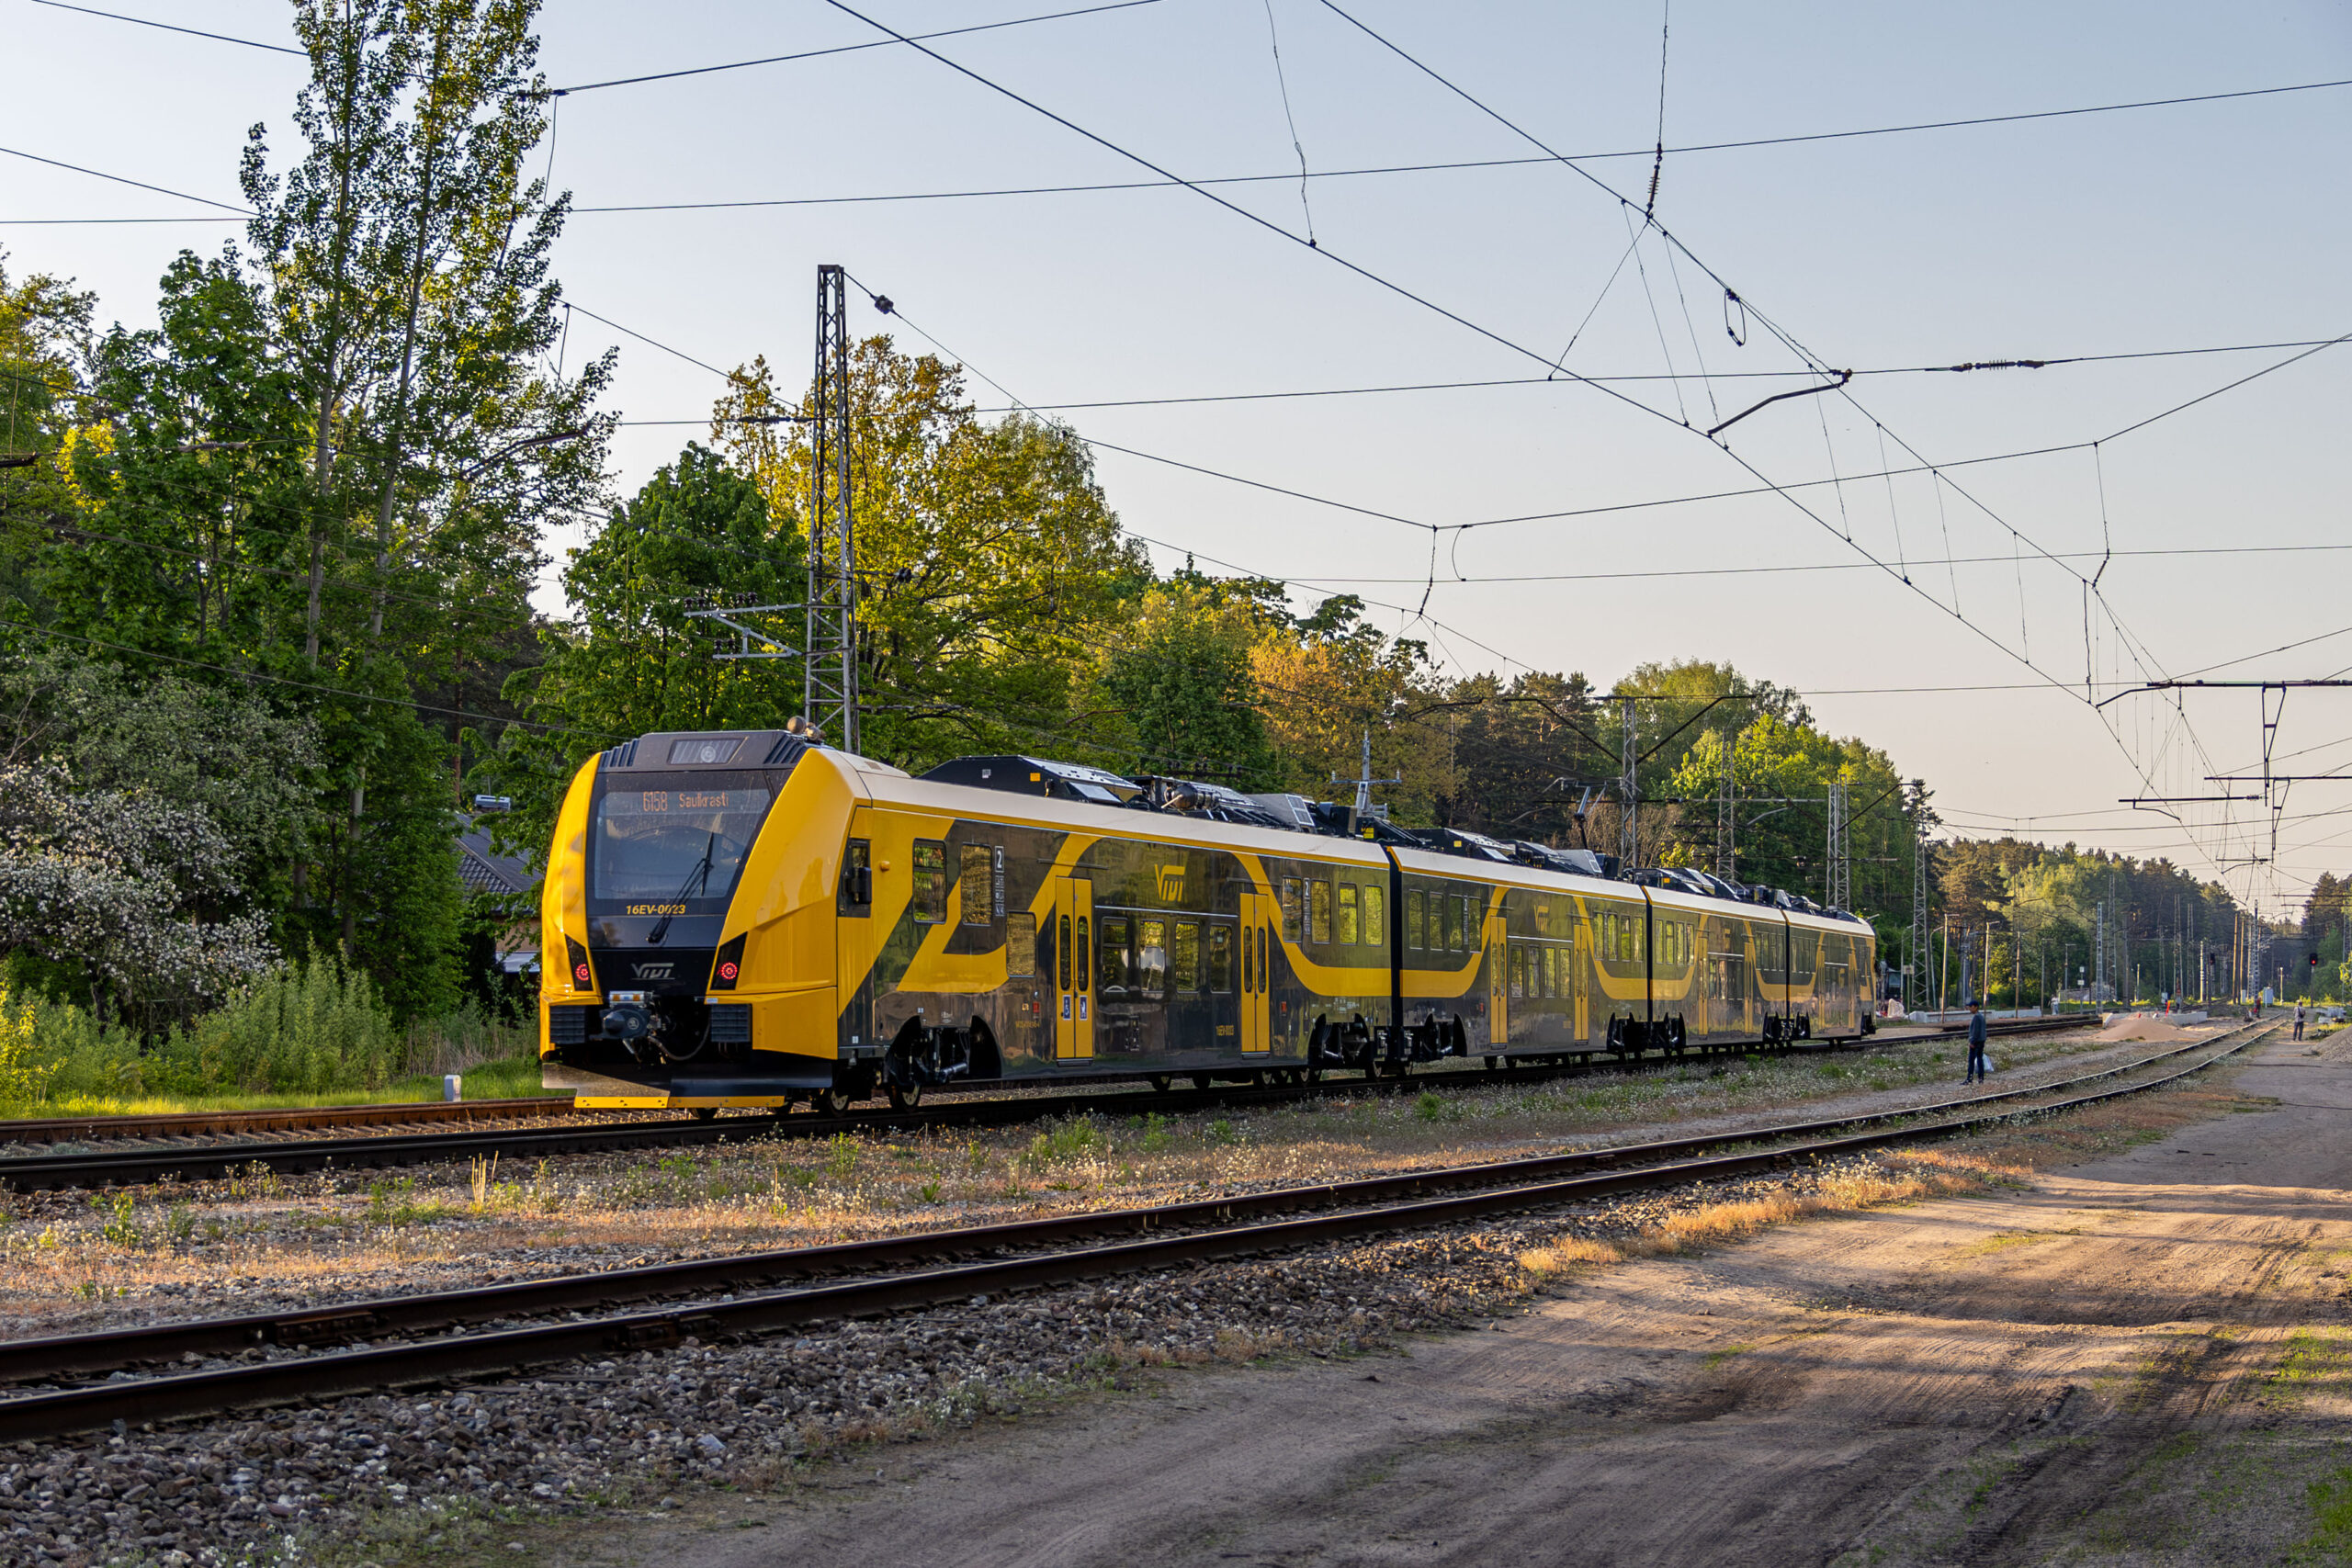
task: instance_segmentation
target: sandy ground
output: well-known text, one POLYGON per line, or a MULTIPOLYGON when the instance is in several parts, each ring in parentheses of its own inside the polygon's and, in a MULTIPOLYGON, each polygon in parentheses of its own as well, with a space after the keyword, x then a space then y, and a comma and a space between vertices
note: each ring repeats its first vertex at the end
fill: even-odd
POLYGON ((576 1561, 739 1568, 820 1560, 830 1564, 1948 1563, 2238 1563, 2340 1561, 2352 1545, 2352 1223, 2343 1194, 2352 1183, 2352 1045, 2312 1051, 2280 1040, 2238 1073, 2238 1089, 2265 1100, 2117 1157, 2039 1178, 2033 1190, 1784 1227, 1706 1257, 1632 1263, 1574 1283, 1493 1329, 1417 1343, 1406 1355, 1170 1377, 1159 1399, 1107 1398, 1051 1417, 874 1454, 871 1472, 835 1465, 797 1488, 582 1541, 576 1561))

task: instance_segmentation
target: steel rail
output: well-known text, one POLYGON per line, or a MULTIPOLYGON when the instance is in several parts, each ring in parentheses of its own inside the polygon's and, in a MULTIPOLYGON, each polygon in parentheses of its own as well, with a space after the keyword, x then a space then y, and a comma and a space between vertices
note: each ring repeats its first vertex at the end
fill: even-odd
POLYGON ((0 1441, 252 1404, 428 1382, 589 1355, 674 1346, 691 1335, 756 1333, 1122 1272, 1208 1261, 1574 1201, 1640 1188, 1698 1183, 2088 1106, 2178 1081, 2268 1034, 2274 1020, 2064 1081, 1904 1111, 1171 1205, 962 1230, 357 1303, 305 1312, 0 1344, 9 1373, 50 1375, 269 1342, 290 1347, 664 1294, 729 1288, 788 1273, 817 1274, 1188 1224, 1219 1228, 866 1280, 542 1325, 17 1396, 0 1402, 0 1441), (1951 1108, 1977 1113, 1705 1158, 1594 1171, 1613 1162, 1903 1118, 1951 1108), (2044 1097, 2218 1045, 2211 1055, 2165 1076, 2044 1103, 1985 1111, 1986 1105, 2044 1097), (1341 1213, 1233 1224, 1258 1216, 1345 1204, 1374 1205, 1341 1213), (1492 1189, 1430 1198, 1429 1192, 1483 1185, 1492 1189))
POLYGON ((573 1100, 567 1095, 473 1100, 396 1102, 252 1110, 85 1116, 0 1121, 0 1143, 51 1143, 164 1136, 199 1136, 211 1134, 309 1130, 343 1125, 397 1125, 454 1121, 491 1121, 574 1113, 573 1100))
MULTIPOLYGON (((1399 1077, 1325 1078, 1303 1085, 1230 1084, 1205 1089, 952 1099, 904 1111, 877 1110, 826 1118, 777 1113, 694 1121, 583 1121, 547 1127, 472 1128, 460 1132, 271 1142, 242 1142, 0 1158, 0 1190, 36 1190, 144 1184, 160 1180, 231 1177, 258 1168, 283 1175, 334 1169, 360 1169, 486 1156, 525 1159, 561 1155, 739 1143, 760 1137, 823 1137, 844 1132, 1004 1126, 1057 1116, 1090 1114, 1185 1114, 1231 1106, 1270 1105, 1361 1093, 1392 1094, 1432 1089, 1533 1082, 1581 1073, 1578 1066, 1456 1068, 1399 1077)), ((2070 1021, 2030 1021, 2007 1034, 2081 1026, 2070 1021)), ((1891 1037, 1890 1046, 1943 1035, 1891 1037)), ((1666 1058, 1688 1066, 1692 1057, 1666 1058)))

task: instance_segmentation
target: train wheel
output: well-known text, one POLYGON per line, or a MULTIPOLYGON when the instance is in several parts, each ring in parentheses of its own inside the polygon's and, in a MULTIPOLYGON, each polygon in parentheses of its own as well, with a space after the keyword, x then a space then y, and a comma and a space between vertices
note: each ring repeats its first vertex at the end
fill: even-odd
POLYGON ((917 1109, 922 1100, 924 1087, 919 1083, 904 1086, 894 1084, 888 1086, 887 1092, 888 1102, 893 1110, 899 1111, 909 1111, 917 1109))
POLYGON ((1205 1091, 1210 1089, 1212 1082, 1211 1075, 1204 1073, 1195 1073, 1191 1076, 1191 1081, 1195 1090, 1205 1091))
POLYGON ((1168 1075, 1151 1075, 1148 1080, 1153 1091, 1163 1094, 1170 1092, 1172 1085, 1172 1078, 1168 1075))
POLYGON ((706 1122, 715 1120, 718 1113, 717 1107, 690 1107, 690 1114, 694 1120, 706 1122))
POLYGON ((842 1115, 846 1108, 844 1098, 838 1089, 829 1088, 815 1091, 810 1097, 809 1102, 812 1112, 820 1117, 831 1118, 842 1115))
POLYGON ((1483 1056, 1485 1069, 1490 1072, 1496 1070, 1502 1059, 1496 1055, 1490 1054, 1483 1056))

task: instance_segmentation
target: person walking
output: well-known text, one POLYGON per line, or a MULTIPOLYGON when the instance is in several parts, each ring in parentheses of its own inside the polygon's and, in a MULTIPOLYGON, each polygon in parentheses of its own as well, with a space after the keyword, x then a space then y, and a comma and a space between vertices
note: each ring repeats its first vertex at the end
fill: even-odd
POLYGON ((2300 999, 2296 1006, 2293 1017, 2293 1041, 2301 1042, 2304 1036, 2305 1010, 2304 1005, 2300 999))
POLYGON ((1978 1000, 1972 1000, 1969 1005, 1970 1012, 1968 1030, 1969 1047, 1966 1082, 1974 1083, 1983 1081, 1989 1070, 1985 1051, 1988 1035, 1988 1026, 1978 1000))

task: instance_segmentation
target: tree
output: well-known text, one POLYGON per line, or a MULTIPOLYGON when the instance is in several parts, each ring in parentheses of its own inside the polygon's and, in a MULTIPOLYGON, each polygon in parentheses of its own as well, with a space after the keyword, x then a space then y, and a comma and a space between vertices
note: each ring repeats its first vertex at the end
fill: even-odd
POLYGON ((802 541, 789 513, 777 524, 759 486, 704 446, 691 444, 573 552, 561 578, 574 618, 542 632, 543 661, 511 677, 506 693, 542 733, 516 727, 475 773, 480 786, 514 796, 518 810, 499 821, 499 837, 534 854, 544 853, 563 790, 586 756, 624 738, 659 730, 782 727, 800 707, 802 676, 797 660, 727 661, 712 658, 714 624, 688 616, 689 604, 705 598, 791 604, 804 592, 802 541))
POLYGON ((35 633, 140 668, 142 656, 266 682, 313 722, 320 750, 308 835, 285 849, 280 930, 346 951, 403 1010, 447 1000, 460 897, 448 838, 460 719, 417 706, 419 687, 463 689, 468 671, 510 665, 526 630, 544 521, 598 505, 610 418, 594 407, 612 371, 610 355, 567 378, 548 370, 563 319, 548 257, 566 209, 523 168, 546 123, 548 95, 536 71, 535 0, 300 0, 294 18, 312 67, 295 110, 297 156, 279 169, 258 126, 244 155, 243 186, 256 212, 243 254, 180 257, 164 279, 156 328, 108 333, 94 348, 52 464, 62 471, 55 493, 10 504, 10 536, 36 540, 22 565, 16 621, 35 633))
MULTIPOLYGON (((1105 754, 1122 737, 1081 719, 1072 700, 1081 680, 1152 579, 1139 546, 1125 539, 1094 477, 1091 449, 1066 427, 1020 413, 983 422, 966 400, 962 370, 930 355, 907 356, 879 335, 855 344, 850 374, 851 499, 859 575, 858 642, 864 750, 877 758, 916 769, 965 751, 1051 749, 1067 755, 1105 754)), ((765 493, 773 516, 797 516, 808 493, 810 447, 806 426, 768 423, 780 405, 769 367, 760 358, 741 369, 714 412, 713 439, 765 493)))
MULTIPOLYGON (((1363 735, 1370 733, 1374 775, 1391 774, 1407 756, 1427 751, 1430 733, 1397 724, 1416 679, 1428 661, 1424 644, 1387 637, 1363 616, 1363 600, 1352 594, 1325 599, 1310 615, 1294 625, 1274 624, 1262 632, 1251 652, 1251 671, 1288 789, 1317 798, 1330 796, 1332 777, 1353 778, 1360 773, 1363 735)), ((1427 820, 1434 807, 1429 771, 1423 768, 1419 780, 1395 792, 1403 820, 1427 820)))
POLYGON ((1205 778, 1247 791, 1272 789, 1282 781, 1281 766, 1259 709, 1250 654, 1266 624, 1265 607, 1247 582, 1233 587, 1187 572, 1148 592, 1129 626, 1103 655, 1095 690, 1132 742, 1131 764, 1139 770, 1205 778))

